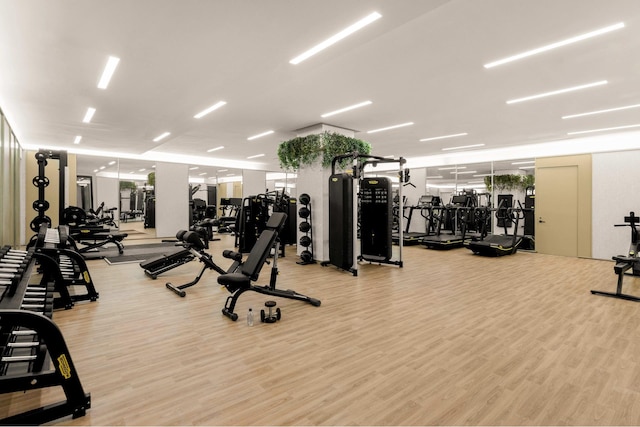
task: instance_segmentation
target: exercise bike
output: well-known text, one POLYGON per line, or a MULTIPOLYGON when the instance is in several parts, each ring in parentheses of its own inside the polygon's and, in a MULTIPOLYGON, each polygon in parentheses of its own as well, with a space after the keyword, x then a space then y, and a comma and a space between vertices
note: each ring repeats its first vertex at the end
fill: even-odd
POLYGON ((615 224, 614 227, 622 227, 627 226, 631 227, 631 243, 627 254, 611 257, 616 263, 614 267, 614 271, 618 276, 616 293, 593 290, 590 290, 592 294, 622 299, 631 301, 640 302, 640 297, 638 297, 622 293, 623 278, 626 272, 631 269, 634 276, 640 276, 640 258, 638 255, 639 243, 639 236, 637 226, 640 220, 632 210, 629 215, 624 217, 625 224, 615 224))

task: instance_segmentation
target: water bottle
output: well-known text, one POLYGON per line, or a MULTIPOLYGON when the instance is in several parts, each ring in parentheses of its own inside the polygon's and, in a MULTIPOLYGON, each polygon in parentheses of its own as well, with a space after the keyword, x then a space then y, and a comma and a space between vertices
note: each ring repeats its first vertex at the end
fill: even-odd
POLYGON ((249 308, 248 311, 247 318, 247 322, 248 326, 253 326, 254 322, 254 317, 253 313, 252 308, 249 308))

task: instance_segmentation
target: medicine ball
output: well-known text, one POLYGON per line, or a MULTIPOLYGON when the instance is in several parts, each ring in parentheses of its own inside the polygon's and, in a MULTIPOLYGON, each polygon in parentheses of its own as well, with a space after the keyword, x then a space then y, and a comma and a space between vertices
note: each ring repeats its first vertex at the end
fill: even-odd
POLYGON ((304 193, 300 195, 298 199, 301 204, 308 205, 310 201, 310 197, 308 194, 304 193))
POLYGON ((299 229, 300 231, 305 233, 309 231, 311 228, 311 224, 305 221, 306 222, 301 222, 299 225, 299 229))
POLYGON ((301 246, 306 247, 310 246, 311 244, 311 238, 307 236, 302 236, 299 242, 301 246))
POLYGON ((307 250, 305 250, 301 252, 300 257, 303 262, 308 263, 314 260, 311 252, 307 250))
POLYGON ((301 218, 307 218, 309 217, 311 212, 310 211, 307 207, 301 207, 298 213, 301 218))

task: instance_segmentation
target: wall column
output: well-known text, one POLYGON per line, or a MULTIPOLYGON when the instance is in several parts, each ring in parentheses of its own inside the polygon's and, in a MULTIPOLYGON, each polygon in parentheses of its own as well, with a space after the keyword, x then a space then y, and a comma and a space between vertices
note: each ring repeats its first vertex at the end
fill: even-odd
MULTIPOLYGON (((296 185, 296 190, 298 197, 303 193, 307 193, 310 197, 313 238, 313 242, 314 259, 318 261, 329 261, 329 217, 328 219, 329 205, 328 183, 331 172, 331 168, 322 168, 320 159, 313 165, 309 166, 307 165, 301 166, 297 174, 296 185)), ((320 134, 326 131, 342 134, 352 138, 356 135, 354 131, 323 124, 318 124, 299 131, 297 136, 301 137, 313 134, 320 134)), ((303 250, 307 249, 298 245, 297 250, 298 256, 303 250)), ((304 234, 298 231, 297 241, 304 234)), ((297 216, 297 226, 303 220, 297 216)))
POLYGON ((155 209, 156 235, 159 238, 175 236, 176 232, 181 229, 188 229, 190 212, 189 201, 189 186, 188 165, 183 164, 156 162, 156 167, 155 198, 156 196, 155 209))
POLYGON ((255 196, 259 194, 264 194, 266 189, 266 172, 257 170, 248 170, 244 169, 242 176, 242 195, 243 199, 250 196, 255 196))

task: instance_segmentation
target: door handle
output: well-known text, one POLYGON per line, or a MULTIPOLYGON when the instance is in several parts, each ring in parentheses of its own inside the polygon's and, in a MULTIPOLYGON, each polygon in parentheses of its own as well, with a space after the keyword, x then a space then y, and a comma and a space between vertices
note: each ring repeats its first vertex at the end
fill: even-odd
POLYGON ((542 217, 539 217, 539 218, 538 222, 541 223, 545 223, 547 222, 543 220, 542 217))

